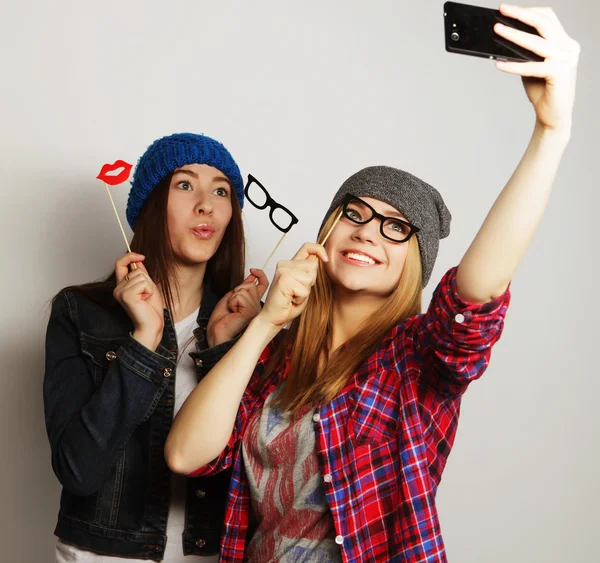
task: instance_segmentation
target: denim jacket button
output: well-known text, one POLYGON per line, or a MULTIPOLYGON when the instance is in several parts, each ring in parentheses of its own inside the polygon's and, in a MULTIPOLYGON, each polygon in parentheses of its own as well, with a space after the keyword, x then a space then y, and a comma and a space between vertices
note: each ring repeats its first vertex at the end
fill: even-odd
POLYGON ((164 377, 167 378, 171 376, 172 374, 172 369, 170 368, 161 368, 161 371, 164 377))
POLYGON ((116 359, 117 358, 117 354, 113 351, 108 351, 106 354, 106 358, 108 361, 112 361, 116 359))
POLYGON ((200 359, 196 359, 195 361, 195 365, 198 367, 203 367, 203 361, 200 359))
POLYGON ((201 548, 205 547, 206 543, 206 541, 202 539, 198 539, 196 542, 196 546, 200 548, 201 548))
POLYGON ((203 498, 207 495, 206 494, 203 490, 199 489, 195 491, 197 492, 195 493, 198 498, 203 498))

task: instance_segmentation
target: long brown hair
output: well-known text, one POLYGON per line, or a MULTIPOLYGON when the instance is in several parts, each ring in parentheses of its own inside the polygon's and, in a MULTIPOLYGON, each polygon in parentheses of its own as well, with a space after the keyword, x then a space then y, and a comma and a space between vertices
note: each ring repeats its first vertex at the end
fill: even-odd
MULTIPOLYGON (((418 243, 415 236, 408 241, 409 246, 405 265, 398 285, 380 308, 363 321, 358 332, 330 355, 332 321, 333 317, 333 287, 321 261, 316 282, 304 312, 291 323, 291 327, 267 367, 265 377, 277 366, 281 368, 286 357, 287 350, 291 347, 290 369, 283 388, 274 401, 274 405, 293 412, 306 404, 332 400, 342 389, 352 375, 367 359, 393 327, 405 319, 421 312, 422 284, 422 271, 418 243)), ((337 216, 339 208, 332 212, 319 233, 318 242, 322 241, 337 216)))
MULTIPOLYGON (((173 289, 177 293, 175 271, 177 266, 168 230, 167 213, 167 205, 172 172, 157 184, 144 203, 136 224, 133 238, 130 245, 132 251, 143 254, 146 258, 144 264, 151 278, 161 289, 166 306, 173 311, 174 299, 173 289)), ((240 205, 236 195, 231 193, 232 216, 217 251, 207 264, 204 281, 209 283, 219 298, 243 281, 245 265, 245 239, 240 205)), ((112 272, 105 280, 64 288, 59 294, 68 290, 79 291, 95 302, 107 308, 118 306, 112 294, 116 284, 115 272, 112 272)))

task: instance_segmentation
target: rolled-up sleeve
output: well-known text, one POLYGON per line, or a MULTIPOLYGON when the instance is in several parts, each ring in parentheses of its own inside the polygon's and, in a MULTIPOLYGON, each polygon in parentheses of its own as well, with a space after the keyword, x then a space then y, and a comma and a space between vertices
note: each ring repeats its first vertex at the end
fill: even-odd
POLYGON ((207 464, 199 468, 188 474, 189 477, 203 477, 215 475, 229 468, 233 465, 233 455, 234 449, 238 441, 238 436, 240 436, 240 426, 243 420, 243 415, 238 414, 233 431, 226 446, 219 456, 207 464))
POLYGON ((502 295, 491 301, 483 304, 474 304, 466 301, 459 296, 456 285, 457 266, 447 272, 435 290, 429 308, 424 315, 419 316, 413 327, 416 357, 424 382, 433 385, 445 394, 461 394, 470 382, 481 377, 488 365, 493 345, 499 340, 504 326, 504 322, 510 299, 510 286, 502 295))

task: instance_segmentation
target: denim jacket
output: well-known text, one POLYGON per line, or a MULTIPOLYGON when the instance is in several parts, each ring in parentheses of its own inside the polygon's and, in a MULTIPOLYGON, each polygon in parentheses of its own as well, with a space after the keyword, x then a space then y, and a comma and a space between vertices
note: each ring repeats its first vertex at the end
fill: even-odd
MULTIPOLYGON (((46 337, 46 359, 44 385, 45 420, 52 453, 52 467, 63 487, 55 534, 65 542, 99 553, 124 557, 162 559, 165 547, 171 475, 164 458, 164 445, 173 420, 177 349, 176 335, 170 312, 165 309, 165 323, 162 340, 154 353, 130 337, 134 325, 120 305, 108 309, 100 306, 78 291, 69 290, 60 294, 53 304, 46 337)), ((218 553, 226 499, 231 472, 212 477, 187 479, 186 522, 183 534, 183 553, 209 555, 218 553)), ((218 298, 206 284, 198 319, 199 328, 195 330, 196 350, 192 354, 200 380, 232 345, 232 341, 207 349, 206 325, 218 298)))

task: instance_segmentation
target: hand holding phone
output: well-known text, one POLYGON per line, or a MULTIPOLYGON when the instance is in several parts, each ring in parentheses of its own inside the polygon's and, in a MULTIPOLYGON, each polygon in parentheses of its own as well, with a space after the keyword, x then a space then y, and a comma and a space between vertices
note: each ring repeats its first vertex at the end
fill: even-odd
MULTIPOLYGON (((497 15, 493 15, 493 21, 488 20, 486 36, 489 40, 492 33, 512 47, 514 53, 518 46, 520 56, 524 57, 527 52, 532 53, 528 58, 506 57, 492 49, 470 45, 457 49, 446 46, 450 51, 479 56, 499 58, 496 62, 496 68, 503 72, 521 77, 528 98, 536 112, 536 131, 545 133, 558 134, 559 138, 569 138, 572 124, 572 113, 575 96, 578 61, 581 48, 578 42, 568 35, 555 12, 550 8, 526 8, 502 3, 500 7, 501 16, 520 22, 520 29, 516 29, 502 21, 502 25, 498 25, 497 15), (522 31, 524 23, 539 33, 522 31)), ((462 26, 461 21, 452 10, 454 3, 447 2, 445 6, 448 10, 445 14, 446 22, 446 41, 457 43, 465 31, 473 28, 472 22, 462 26)), ((459 5, 459 12, 472 11, 473 6, 459 5)))
POLYGON ((445 2, 444 7, 445 31, 445 42, 446 50, 450 52, 492 59, 512 61, 544 61, 542 57, 499 36, 494 30, 494 24, 499 23, 529 33, 540 36, 536 29, 517 20, 503 15, 497 10, 453 2, 445 2))

